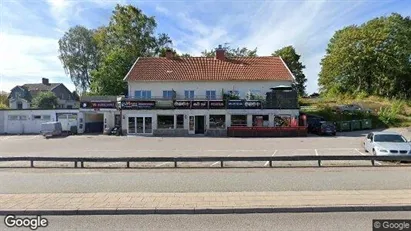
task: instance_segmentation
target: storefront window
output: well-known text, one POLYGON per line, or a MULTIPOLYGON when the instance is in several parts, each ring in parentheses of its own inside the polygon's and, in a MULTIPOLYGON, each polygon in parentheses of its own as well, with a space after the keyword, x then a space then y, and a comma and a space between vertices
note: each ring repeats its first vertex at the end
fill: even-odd
POLYGON ((252 118, 253 122, 253 126, 260 127, 268 127, 269 125, 269 116, 267 115, 253 115, 252 118))
POLYGON ((136 133, 136 130, 135 117, 129 117, 128 120, 128 133, 132 134, 136 133))
POLYGON ((158 115, 157 119, 158 129, 173 129, 174 127, 174 115, 158 115))
POLYGON ((231 115, 231 126, 247 126, 247 115, 231 115))
POLYGON ((210 122, 209 120, 210 128, 213 129, 224 129, 226 128, 225 123, 225 115, 210 115, 210 122))
POLYGON ((152 133, 152 117, 145 117, 145 133, 152 133))
POLYGON ((176 128, 179 129, 183 129, 184 127, 184 115, 177 115, 176 118, 177 116, 176 121, 177 119, 176 124, 177 122, 176 128))
POLYGON ((291 124, 291 116, 289 115, 279 115, 274 117, 274 123, 276 127, 289 127, 291 124))

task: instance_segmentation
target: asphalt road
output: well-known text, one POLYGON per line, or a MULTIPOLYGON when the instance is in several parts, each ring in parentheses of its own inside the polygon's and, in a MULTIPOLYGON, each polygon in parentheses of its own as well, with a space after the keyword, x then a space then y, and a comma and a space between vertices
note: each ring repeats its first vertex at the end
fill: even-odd
POLYGON ((0 193, 32 193, 93 192, 213 192, 262 191, 306 191, 329 190, 358 190, 411 189, 411 176, 409 167, 392 167, 356 168, 300 168, 268 169, 117 169, 113 170, 99 169, 0 169, 0 193))
MULTIPOLYGON (((347 213, 299 213, 277 214, 239 214, 217 215, 144 215, 112 216, 51 216, 45 217, 49 223, 48 228, 40 228, 37 230, 148 230, 152 231, 165 230, 233 230, 237 231, 242 230, 280 230, 325 231, 343 231, 372 230, 372 219, 411 219, 411 212, 389 212, 369 213, 371 212, 347 213)), ((0 226, 0 230, 7 230, 3 222, 0 226)))

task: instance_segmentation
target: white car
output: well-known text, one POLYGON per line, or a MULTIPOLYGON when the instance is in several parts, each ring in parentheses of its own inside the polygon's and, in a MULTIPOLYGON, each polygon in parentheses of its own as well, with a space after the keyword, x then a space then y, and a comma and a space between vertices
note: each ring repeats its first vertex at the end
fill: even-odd
POLYGON ((402 135, 392 132, 372 132, 367 135, 364 142, 364 146, 365 152, 369 152, 375 155, 411 155, 411 143, 405 139, 402 135))

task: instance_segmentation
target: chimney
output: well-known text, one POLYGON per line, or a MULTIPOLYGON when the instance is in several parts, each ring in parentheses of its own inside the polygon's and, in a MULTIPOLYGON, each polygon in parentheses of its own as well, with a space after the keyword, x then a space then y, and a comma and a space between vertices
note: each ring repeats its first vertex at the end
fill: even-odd
POLYGON ((216 59, 217 59, 224 61, 225 59, 225 51, 223 47, 221 46, 223 45, 219 45, 217 49, 216 47, 216 59))
POLYGON ((167 49, 166 52, 166 57, 167 59, 171 59, 174 58, 174 54, 172 50, 171 49, 167 49))
POLYGON ((47 78, 42 78, 42 84, 47 85, 49 85, 49 79, 47 78))

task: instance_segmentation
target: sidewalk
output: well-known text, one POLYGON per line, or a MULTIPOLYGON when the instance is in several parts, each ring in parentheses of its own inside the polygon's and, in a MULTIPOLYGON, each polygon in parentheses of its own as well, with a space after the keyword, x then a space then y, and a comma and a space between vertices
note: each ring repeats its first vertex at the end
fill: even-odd
POLYGON ((272 212, 284 210, 294 211, 316 211, 315 208, 320 208, 324 211, 329 208, 352 211, 370 210, 374 207, 401 210, 411 210, 411 190, 373 190, 367 191, 354 190, 350 191, 294 191, 272 192, 212 192, 190 193, 149 193, 145 192, 117 193, 56 193, 34 194, 0 194, 0 213, 5 214, 9 213, 42 214, 47 211, 51 214, 63 213, 72 214, 90 214, 105 213, 109 214, 133 212, 131 213, 162 213, 166 211, 170 213, 176 212, 187 213, 199 213, 216 211, 222 213, 230 213, 238 211, 258 212, 259 211, 272 212))

